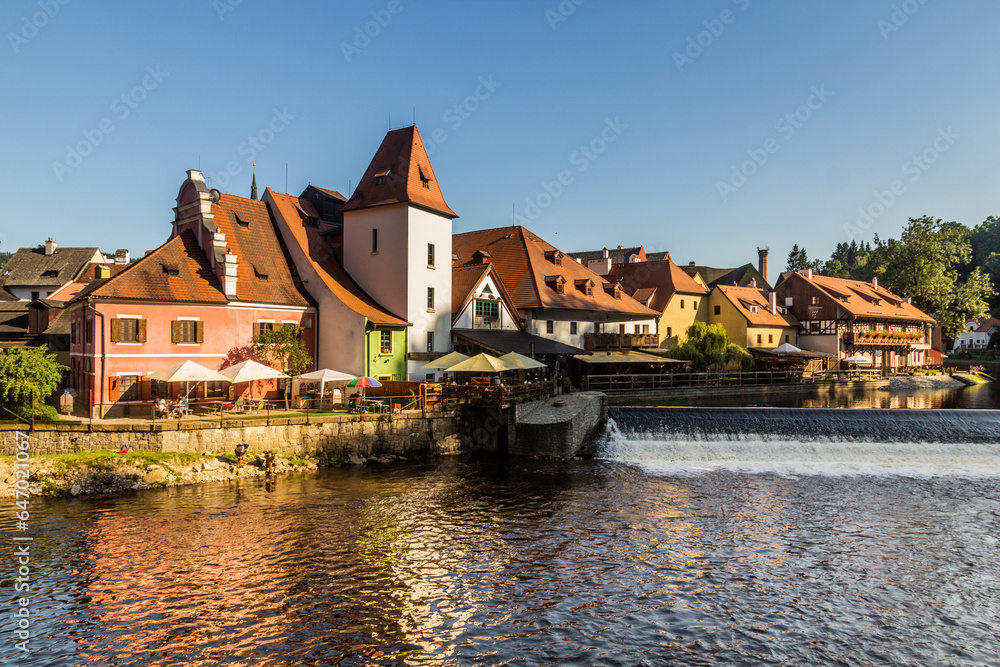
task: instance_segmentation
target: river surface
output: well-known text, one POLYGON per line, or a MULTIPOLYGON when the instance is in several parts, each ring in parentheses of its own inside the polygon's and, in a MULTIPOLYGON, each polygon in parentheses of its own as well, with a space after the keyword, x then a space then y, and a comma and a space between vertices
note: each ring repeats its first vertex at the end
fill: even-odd
MULTIPOLYGON (((698 462, 698 451, 686 450, 684 466, 667 464, 666 442, 612 430, 598 461, 458 460, 327 470, 308 478, 283 478, 274 483, 230 483, 171 489, 120 498, 32 502, 32 652, 26 656, 13 649, 14 616, 7 610, 0 619, 0 663, 24 665, 826 665, 997 665, 1000 636, 1000 462, 989 444, 962 450, 960 467, 932 461, 919 472, 898 459, 914 454, 884 446, 877 458, 823 471, 807 461, 748 470, 744 459, 698 462)), ((812 457, 843 464, 857 458, 856 443, 812 443, 812 457)), ((11 591, 12 549, 7 538, 2 559, 3 587, 11 591)), ((7 537, 13 527, 13 508, 0 521, 7 537)))

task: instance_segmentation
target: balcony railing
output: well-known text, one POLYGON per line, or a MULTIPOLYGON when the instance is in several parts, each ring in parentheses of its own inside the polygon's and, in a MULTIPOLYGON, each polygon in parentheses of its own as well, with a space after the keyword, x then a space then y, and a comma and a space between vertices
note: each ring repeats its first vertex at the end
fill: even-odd
POLYGON ((637 334, 603 333, 597 334, 589 333, 584 335, 584 347, 588 350, 623 350, 641 348, 655 348, 659 346, 658 334, 637 334))
POLYGON ((886 347, 907 347, 924 342, 923 335, 910 332, 878 332, 870 334, 866 332, 848 332, 845 337, 846 343, 861 346, 886 347))

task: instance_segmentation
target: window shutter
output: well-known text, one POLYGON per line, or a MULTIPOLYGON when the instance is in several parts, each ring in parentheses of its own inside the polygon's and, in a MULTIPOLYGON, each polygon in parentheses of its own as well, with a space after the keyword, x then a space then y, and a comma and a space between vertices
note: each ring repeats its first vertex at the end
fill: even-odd
POLYGON ((147 320, 143 319, 137 320, 137 327, 136 340, 141 343, 145 343, 147 339, 147 320))
POLYGON ((195 322, 196 332, 196 342, 200 344, 204 342, 204 322, 200 321, 195 322))
POLYGON ((260 324, 255 322, 253 325, 253 330, 252 332, 253 338, 255 341, 260 334, 261 332, 260 324))
POLYGON ((121 320, 118 318, 113 318, 111 321, 111 342, 121 342, 121 320))
POLYGON ((110 376, 108 382, 108 388, 109 400, 113 402, 119 400, 120 395, 119 380, 118 376, 110 376))
POLYGON ((174 344, 180 342, 182 333, 181 322, 177 320, 171 321, 171 339, 174 344))
POLYGON ((143 401, 147 401, 151 400, 151 395, 152 381, 147 379, 140 379, 139 383, 139 400, 143 401))

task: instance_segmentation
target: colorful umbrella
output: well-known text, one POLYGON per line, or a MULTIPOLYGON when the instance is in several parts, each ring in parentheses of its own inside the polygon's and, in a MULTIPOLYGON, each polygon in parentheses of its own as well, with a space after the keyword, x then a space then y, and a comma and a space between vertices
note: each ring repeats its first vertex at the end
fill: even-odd
POLYGON ((362 390, 361 396, 363 401, 365 394, 365 388, 370 387, 381 387, 381 384, 375 379, 365 376, 357 377, 347 383, 347 387, 360 387, 362 390))

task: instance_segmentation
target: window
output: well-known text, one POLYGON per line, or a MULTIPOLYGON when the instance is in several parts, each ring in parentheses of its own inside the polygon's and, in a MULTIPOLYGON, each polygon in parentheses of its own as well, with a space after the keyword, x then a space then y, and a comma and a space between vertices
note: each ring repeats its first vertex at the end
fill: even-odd
POLYGON ((94 328, 94 319, 89 317, 86 321, 85 330, 85 340, 86 344, 91 344, 93 340, 94 328))
POLYGON ((434 288, 430 287, 427 290, 427 310, 433 313, 434 309, 434 288))
POLYGON ((756 339, 757 344, 761 344, 762 342, 762 336, 761 334, 757 334, 756 339))
POLYGON ((553 334, 554 330, 554 323, 552 320, 548 320, 547 322, 546 320, 546 333, 549 334, 553 334))
POLYGON ((633 334, 639 334, 641 329, 640 330, 640 325, 634 323, 633 328, 633 334))
POLYGON ((686 300, 682 299, 680 301, 680 308, 683 309, 684 309, 685 305, 685 301, 686 300))
POLYGON ((33 301, 39 299, 40 295, 40 292, 36 291, 32 291, 31 294, 31 300, 33 301))
POLYGON ((625 324, 620 324, 619 327, 619 334, 624 335, 626 326, 625 324))
POLYGON ((249 229, 249 221, 245 220, 239 216, 241 215, 233 213, 237 221, 238 226, 243 229, 249 229))
POLYGON ((436 379, 434 373, 428 373, 425 375, 425 379, 432 382, 436 379))
POLYGON ((812 296, 811 299, 811 305, 815 306, 819 305, 819 297, 817 296, 812 296))
POLYGON ((785 335, 784 338, 784 342, 788 343, 789 341, 789 335, 785 335))
POLYGON ((220 381, 207 381, 205 384, 205 398, 224 398, 224 382, 220 381))
POLYGON ((151 380, 150 394, 152 399, 157 399, 161 397, 169 399, 169 385, 167 382, 158 380, 151 380))
POLYGON ((593 297, 593 285, 589 283, 586 286, 586 295, 589 297, 593 297))
POLYGON ((427 332, 427 352, 434 352, 434 332, 427 332))
POLYGON ((427 265, 430 269, 435 267, 435 244, 427 244, 428 256, 427 265))
POLYGON ((698 307, 698 303, 696 300, 692 302, 692 307, 693 309, 697 309, 698 307))
POLYGON ((671 327, 667 327, 667 338, 672 337, 672 329, 671 327))
MULTIPOLYGON (((188 344, 198 344, 204 342, 204 323, 196 320, 177 320, 172 323, 171 339, 173 343, 188 344)), ((258 327, 268 326, 268 330, 274 326, 270 323, 255 323, 255 327, 254 336, 259 335, 258 327)))
POLYGON ((136 318, 113 318, 111 321, 111 341, 118 343, 142 343, 146 341, 146 321, 136 318))
POLYGON ((651 325, 645 324, 643 325, 642 326, 642 334, 644 335, 648 335, 649 333, 649 326, 651 325))
POLYGON ((136 375, 123 375, 118 377, 119 383, 119 400, 126 401, 139 401, 140 376, 136 375))
POLYGON ((773 336, 774 335, 770 334, 768 336, 768 342, 769 344, 773 343, 773 336))
POLYGON ((478 300, 475 303, 475 316, 487 319, 499 319, 499 302, 478 300))
POLYGON ((380 330, 380 354, 392 354, 392 330, 380 330))
POLYGON ((578 326, 577 322, 571 322, 570 325, 570 334, 573 335, 577 335, 578 331, 578 326))
POLYGON ((714 308, 714 314, 716 315, 720 315, 721 313, 721 306, 719 305, 715 305, 714 308))
POLYGON ((371 254, 378 254, 378 233, 377 229, 372 229, 372 247, 371 254))
POLYGON ((255 338, 261 333, 267 331, 269 332, 274 330, 274 322, 256 322, 254 325, 254 330, 253 334, 255 338))

